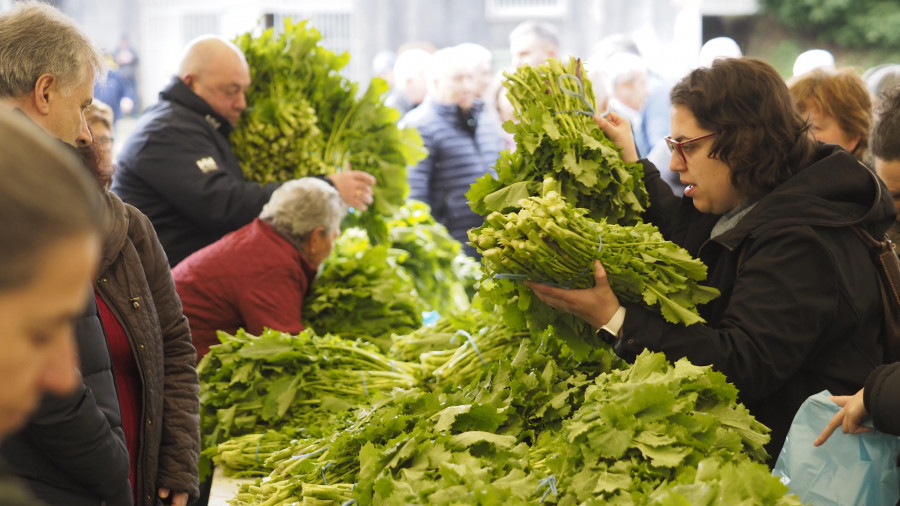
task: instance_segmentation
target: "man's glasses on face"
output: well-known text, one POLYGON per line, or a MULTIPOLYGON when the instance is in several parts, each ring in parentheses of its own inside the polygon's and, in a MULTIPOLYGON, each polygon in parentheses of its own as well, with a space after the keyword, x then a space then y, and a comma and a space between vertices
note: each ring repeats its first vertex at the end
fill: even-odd
POLYGON ((664 138, 671 153, 676 151, 686 165, 687 163, 686 157, 682 147, 716 135, 716 133, 710 133, 702 136, 682 141, 677 141, 668 136, 664 138))
POLYGON ((102 137, 93 137, 93 143, 101 147, 111 146, 115 142, 113 137, 104 136, 102 137))

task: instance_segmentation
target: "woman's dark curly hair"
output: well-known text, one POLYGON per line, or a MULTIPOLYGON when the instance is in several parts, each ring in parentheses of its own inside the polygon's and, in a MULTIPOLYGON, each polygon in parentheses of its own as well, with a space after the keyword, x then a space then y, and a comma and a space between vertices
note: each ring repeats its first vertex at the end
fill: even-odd
POLYGON ((785 82, 773 67, 760 60, 751 58, 717 59, 711 66, 695 69, 678 83, 671 92, 671 105, 687 107, 695 117, 699 126, 716 134, 709 156, 721 160, 730 167, 732 183, 738 191, 753 200, 760 198, 788 179, 796 172, 810 164, 816 151, 816 142, 808 133, 808 125, 798 111, 785 82))

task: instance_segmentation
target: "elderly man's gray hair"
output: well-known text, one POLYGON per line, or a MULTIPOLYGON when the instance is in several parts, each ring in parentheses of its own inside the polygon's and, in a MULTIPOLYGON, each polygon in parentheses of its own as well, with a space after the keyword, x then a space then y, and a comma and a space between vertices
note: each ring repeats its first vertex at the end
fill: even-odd
POLYGON ((59 80, 61 90, 65 93, 73 90, 83 83, 88 76, 85 72, 92 72, 95 79, 103 77, 104 65, 102 55, 85 34, 68 18, 53 6, 34 1, 28 1, 17 4, 11 12, 0 15, 0 97, 18 98, 32 91, 39 77, 44 74, 51 74, 59 80))
POLYGON ((512 30, 509 36, 510 41, 525 35, 535 35, 546 46, 550 46, 554 48, 558 47, 559 43, 559 37, 556 28, 551 24, 544 22, 529 20, 521 23, 512 30))
POLYGON ((301 242, 305 241, 313 230, 322 226, 329 233, 338 229, 346 213, 346 208, 337 190, 330 184, 319 178, 307 177, 286 182, 274 192, 259 216, 281 233, 301 242))

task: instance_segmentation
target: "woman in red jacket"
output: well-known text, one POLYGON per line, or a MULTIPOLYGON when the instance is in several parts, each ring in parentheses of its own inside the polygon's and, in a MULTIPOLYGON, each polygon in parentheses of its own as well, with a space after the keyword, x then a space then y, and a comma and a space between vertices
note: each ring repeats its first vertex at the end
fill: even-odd
POLYGON ((338 192, 333 186, 318 178, 302 178, 286 183, 276 190, 258 218, 249 224, 191 255, 175 267, 173 274, 190 326, 199 361, 213 345, 218 344, 216 330, 233 333, 240 327, 253 334, 260 334, 264 327, 296 334, 304 329, 301 319, 303 301, 320 264, 331 252, 346 210, 338 192))

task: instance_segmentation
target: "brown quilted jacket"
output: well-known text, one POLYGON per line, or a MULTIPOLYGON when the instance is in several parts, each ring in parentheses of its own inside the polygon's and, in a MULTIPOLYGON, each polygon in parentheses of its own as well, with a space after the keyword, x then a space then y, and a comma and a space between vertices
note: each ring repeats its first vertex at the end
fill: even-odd
POLYGON ((97 283, 98 291, 126 332, 137 363, 142 385, 142 408, 136 490, 139 505, 154 506, 159 487, 166 487, 175 492, 188 492, 192 500, 199 496, 197 470, 199 451, 199 382, 195 367, 196 359, 188 324, 173 282, 167 259, 149 219, 135 208, 124 203, 112 193, 106 192, 108 215, 113 217, 108 226, 97 283))

